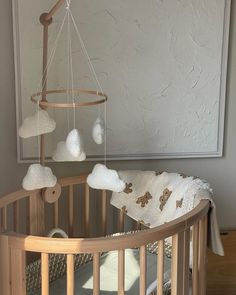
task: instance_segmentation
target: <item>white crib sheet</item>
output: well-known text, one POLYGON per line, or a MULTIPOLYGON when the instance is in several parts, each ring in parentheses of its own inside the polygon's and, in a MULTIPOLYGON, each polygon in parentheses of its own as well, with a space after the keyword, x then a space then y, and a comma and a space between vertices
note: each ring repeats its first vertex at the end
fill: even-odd
MULTIPOLYGON (((101 257, 100 262, 100 295, 108 295, 117 294, 118 277, 117 274, 118 258, 117 251, 113 251, 115 252, 110 252, 101 257)), ((140 272, 139 261, 139 251, 134 249, 127 249, 125 252, 125 290, 127 295, 139 294, 139 276, 140 272)), ((93 278, 92 271, 93 273, 92 262, 82 266, 75 273, 75 295, 91 295, 93 291, 93 278)), ((157 257, 155 254, 147 253, 147 286, 149 286, 156 280, 157 268, 157 257)), ((50 285, 50 295, 66 295, 66 277, 63 277, 50 285)), ((171 259, 165 257, 165 281, 169 281, 169 276, 171 265, 171 259)), ((40 290, 33 294, 40 295, 40 290)))

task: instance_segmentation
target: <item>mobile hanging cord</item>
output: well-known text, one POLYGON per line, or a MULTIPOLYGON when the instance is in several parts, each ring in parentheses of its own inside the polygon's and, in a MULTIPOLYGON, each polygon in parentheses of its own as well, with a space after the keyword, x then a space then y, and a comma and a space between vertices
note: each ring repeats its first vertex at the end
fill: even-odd
MULTIPOLYGON (((69 15, 70 9, 70 1, 68 0, 66 1, 67 5, 66 7, 67 13, 67 21, 68 29, 67 27, 68 37, 68 54, 69 52, 68 60, 69 66, 68 68, 70 72, 67 73, 68 77, 70 74, 72 93, 73 113, 73 125, 75 129, 76 121, 76 113, 75 100, 74 85, 74 81, 73 64, 72 47, 71 30, 70 19, 69 15)), ((69 79, 66 80, 69 82, 69 79)), ((68 94, 68 89, 67 92, 68 94)))
MULTIPOLYGON (((67 8, 68 12, 73 24, 80 43, 81 45, 82 51, 85 57, 92 75, 94 81, 99 90, 102 94, 104 93, 101 85, 97 76, 96 72, 92 63, 89 55, 84 42, 77 26, 74 18, 69 6, 70 5, 70 1, 68 0, 67 3, 67 8)), ((107 130, 106 126, 107 120, 107 107, 105 102, 104 109, 104 115, 105 127, 104 146, 104 161, 106 167, 107 159, 107 130)))

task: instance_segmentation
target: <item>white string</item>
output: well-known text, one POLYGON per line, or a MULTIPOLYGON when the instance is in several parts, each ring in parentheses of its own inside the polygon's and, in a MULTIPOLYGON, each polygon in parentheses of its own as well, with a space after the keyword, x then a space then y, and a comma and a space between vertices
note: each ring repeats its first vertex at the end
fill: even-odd
MULTIPOLYGON (((69 52, 70 66, 71 84, 72 93, 73 111, 73 120, 74 128, 75 130, 76 120, 76 112, 75 103, 74 86, 74 81, 73 64, 72 47, 71 31, 70 20, 69 15, 68 18, 68 31, 69 37, 69 52)), ((68 10, 69 12, 69 7, 68 10)))
POLYGON ((66 5, 67 3, 66 9, 69 9, 71 0, 66 0, 66 5))
POLYGON ((38 85, 36 93, 37 92, 38 92, 41 83, 42 90, 45 85, 47 81, 52 64, 53 61, 55 56, 56 50, 58 46, 58 42, 60 38, 64 24, 65 24, 66 18, 68 14, 68 12, 67 11, 64 17, 63 21, 57 35, 55 40, 54 42, 53 49, 51 51, 49 59, 45 69, 42 75, 43 78, 46 72, 47 74, 42 84, 42 78, 38 85))
MULTIPOLYGON (((92 76, 94 80, 102 94, 104 93, 101 85, 98 79, 96 72, 94 68, 87 50, 84 42, 77 26, 74 18, 72 13, 70 9, 68 8, 69 13, 71 18, 76 32, 81 45, 82 50, 84 55, 85 55, 87 61, 91 72, 92 72, 92 76)), ((104 112, 105 129, 104 144, 104 163, 106 167, 107 161, 107 119, 107 106, 105 101, 104 112)), ((101 112, 101 107, 100 105, 99 112, 100 114, 101 112)))
POLYGON ((97 75, 90 58, 87 50, 85 45, 78 28, 76 24, 75 20, 70 9, 68 10, 74 26, 76 32, 80 42, 82 50, 85 56, 88 63, 90 69, 92 73, 94 80, 99 88, 99 89, 103 94, 103 90, 101 85, 98 79, 97 75))
MULTIPOLYGON (((40 109, 39 100, 37 102, 37 129, 39 135, 39 113, 40 109)), ((40 164, 40 158, 41 154, 40 147, 40 137, 38 134, 37 138, 38 152, 38 160, 40 164)))
MULTIPOLYGON (((43 73, 43 77, 47 71, 47 73, 45 78, 42 84, 42 90, 44 86, 45 86, 56 51, 61 33, 67 17, 68 17, 68 50, 69 54, 68 59, 68 69, 67 84, 69 84, 69 71, 70 69, 72 89, 73 108, 74 114, 73 113, 74 128, 75 126, 75 110, 76 112, 75 103, 74 86, 73 63, 72 48, 71 43, 71 38, 70 17, 73 24, 81 45, 82 51, 85 56, 87 61, 95 83, 98 87, 102 94, 104 93, 101 85, 98 79, 97 75, 90 58, 87 50, 80 33, 77 26, 74 18, 70 9, 70 4, 71 0, 66 0, 66 13, 63 20, 62 24, 59 30, 58 34, 54 43, 54 46, 51 52, 48 63, 43 73)), ((106 166, 107 160, 107 130, 106 126, 107 120, 107 107, 105 101, 104 112, 105 127, 104 150, 105 157, 104 161, 106 166)), ((38 140, 39 160, 40 158, 40 148, 39 135, 38 140)), ((67 90, 67 101, 69 98, 69 94, 67 90)), ((68 116, 68 130, 69 128, 69 114, 68 116)), ((40 106, 38 101, 38 111, 40 106)), ((39 126, 39 117, 38 119, 38 128, 39 126)), ((101 105, 100 107, 100 113, 101 111, 101 105)))
POLYGON ((105 130, 104 143, 104 157, 105 155, 104 163, 106 167, 107 165, 107 102, 105 102, 104 109, 104 117, 105 125, 104 123, 105 127, 104 125, 105 130))
MULTIPOLYGON (((66 93, 67 99, 67 103, 69 103, 69 82, 70 78, 69 74, 70 68, 70 45, 69 32, 70 34, 69 29, 69 21, 70 21, 69 17, 69 13, 67 11, 67 58, 68 56, 67 61, 67 89, 66 93)), ((70 127, 70 120, 69 115, 70 111, 68 107, 67 110, 67 117, 68 131, 69 133, 70 127)), ((67 4, 68 6, 68 3, 67 4)))

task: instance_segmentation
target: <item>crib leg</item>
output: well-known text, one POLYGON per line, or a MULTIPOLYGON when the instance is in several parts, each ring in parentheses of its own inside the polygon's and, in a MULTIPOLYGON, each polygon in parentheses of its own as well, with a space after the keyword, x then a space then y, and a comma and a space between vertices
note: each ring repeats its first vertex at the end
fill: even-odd
POLYGON ((25 252, 21 250, 11 248, 11 255, 10 253, 11 259, 11 295, 25 295, 26 293, 25 274, 25 252))
POLYGON ((140 293, 138 294, 143 295, 147 294, 146 293, 146 289, 147 273, 146 275, 147 269, 147 263, 146 250, 146 246, 141 246, 140 249, 140 293))
POLYGON ((184 261, 184 265, 183 282, 183 293, 184 295, 188 295, 189 293, 189 278, 190 280, 189 273, 189 269, 190 265, 189 264, 190 246, 190 229, 187 229, 184 233, 184 250, 183 248, 184 253, 183 257, 184 261))
POLYGON ((192 291, 193 295, 199 295, 199 273, 198 269, 199 251, 199 224, 197 223, 193 225, 192 242, 193 247, 192 264, 193 262, 192 269, 192 291))
POLYGON ((206 293, 206 261, 207 241, 207 216, 206 216, 200 221, 199 226, 199 287, 200 295, 205 295, 206 293))
POLYGON ((125 293, 125 250, 119 250, 118 253, 118 294, 120 295, 124 295, 125 293))
POLYGON ((0 279, 0 294, 9 295, 10 295, 10 272, 9 261, 10 257, 9 250, 8 241, 8 237, 0 235, 0 279))
POLYGON ((176 295, 184 294, 183 293, 184 288, 183 285, 184 265, 183 253, 184 245, 184 234, 185 233, 181 232, 172 237, 172 263, 171 272, 172 270, 171 277, 171 294, 176 295))

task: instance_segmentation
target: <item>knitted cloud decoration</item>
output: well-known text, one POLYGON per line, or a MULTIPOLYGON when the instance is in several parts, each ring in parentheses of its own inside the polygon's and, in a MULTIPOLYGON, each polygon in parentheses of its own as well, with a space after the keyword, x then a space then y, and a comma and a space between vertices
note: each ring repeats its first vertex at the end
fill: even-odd
POLYGON ((49 167, 45 167, 39 164, 33 164, 29 166, 26 176, 24 177, 22 185, 25 190, 32 190, 44 188, 49 187, 53 187, 55 186, 57 182, 57 178, 53 175, 52 171, 49 167))
POLYGON ((81 136, 80 135, 79 130, 75 129, 71 130, 73 131, 70 131, 67 137, 66 142, 66 147, 67 149, 73 157, 79 157, 79 156, 82 152, 83 147, 81 146, 83 145, 81 136))
POLYGON ((19 129, 19 136, 23 138, 29 138, 34 136, 38 136, 42 134, 50 133, 55 130, 56 126, 56 122, 51 118, 47 112, 47 111, 40 109, 32 116, 25 118, 22 124, 19 129))
POLYGON ((118 175, 117 171, 109 169, 104 165, 100 164, 96 164, 92 172, 87 178, 87 182, 89 186, 95 189, 99 189, 108 190, 115 192, 121 192, 124 190, 126 185, 124 181, 120 179, 119 175, 118 175))
POLYGON ((94 123, 93 128, 92 136, 94 141, 95 141, 96 144, 102 144, 104 140, 105 129, 105 125, 104 120, 100 117, 98 117, 94 123))
POLYGON ((52 157, 54 161, 59 162, 73 162, 71 161, 77 162, 75 161, 79 162, 83 161, 86 159, 86 155, 84 151, 80 151, 82 152, 78 155, 80 156, 74 157, 68 150, 66 144, 66 142, 62 141, 58 143, 57 146, 56 150, 53 152, 53 156, 52 157))

